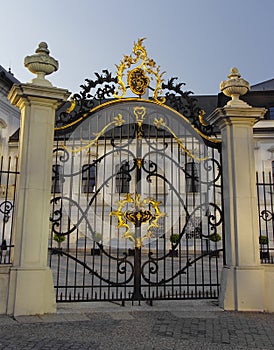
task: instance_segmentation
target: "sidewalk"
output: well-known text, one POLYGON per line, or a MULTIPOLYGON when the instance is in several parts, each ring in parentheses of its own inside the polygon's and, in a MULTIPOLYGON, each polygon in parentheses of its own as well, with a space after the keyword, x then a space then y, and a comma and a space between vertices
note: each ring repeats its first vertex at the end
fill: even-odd
POLYGON ((123 307, 113 303, 74 303, 58 304, 58 314, 30 316, 20 316, 15 319, 0 314, 0 349, 63 349, 112 349, 116 350, 131 349, 137 350, 205 349, 274 349, 274 314, 252 313, 225 312, 216 305, 216 301, 208 300, 196 301, 156 301, 152 307, 143 302, 141 305, 128 303, 123 307))

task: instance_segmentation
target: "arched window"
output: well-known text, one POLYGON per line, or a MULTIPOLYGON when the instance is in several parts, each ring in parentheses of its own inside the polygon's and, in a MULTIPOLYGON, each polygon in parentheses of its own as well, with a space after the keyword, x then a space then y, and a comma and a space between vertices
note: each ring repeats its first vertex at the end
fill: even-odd
POLYGON ((199 174, 197 164, 193 161, 191 162, 186 163, 185 169, 186 189, 186 193, 197 193, 199 190, 199 174))
POLYGON ((95 192, 96 178, 96 166, 93 164, 84 164, 82 167, 82 193, 91 193, 95 192))
POLYGON ((63 189, 63 185, 64 181, 63 176, 63 166, 62 166, 58 164, 54 164, 52 167, 52 180, 51 193, 61 193, 63 189))
POLYGON ((130 185, 130 180, 131 178, 129 172, 130 166, 128 161, 123 161, 121 165, 117 165, 116 168, 116 192, 119 193, 129 193, 130 185))

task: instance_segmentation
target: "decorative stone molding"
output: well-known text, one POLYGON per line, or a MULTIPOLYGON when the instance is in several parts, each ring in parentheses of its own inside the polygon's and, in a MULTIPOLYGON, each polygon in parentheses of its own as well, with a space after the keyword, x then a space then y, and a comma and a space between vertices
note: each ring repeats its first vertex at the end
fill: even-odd
POLYGON ((45 75, 48 75, 58 70, 59 66, 58 61, 53 58, 54 57, 49 56, 49 52, 47 43, 41 42, 36 50, 34 55, 26 56, 24 62, 25 67, 31 72, 37 75, 37 77, 31 80, 31 84, 46 86, 52 86, 51 82, 45 79, 45 75))
POLYGON ((230 69, 230 73, 228 76, 229 79, 220 83, 220 89, 226 96, 231 97, 231 99, 227 104, 226 106, 235 107, 248 107, 252 108, 247 103, 239 99, 239 97, 245 94, 250 90, 250 86, 248 82, 242 78, 237 68, 236 69, 235 67, 230 69))

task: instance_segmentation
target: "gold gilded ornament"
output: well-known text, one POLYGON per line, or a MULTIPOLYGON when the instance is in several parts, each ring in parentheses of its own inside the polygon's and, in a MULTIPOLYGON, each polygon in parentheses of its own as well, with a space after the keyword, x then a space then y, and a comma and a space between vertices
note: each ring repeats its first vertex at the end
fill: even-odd
POLYGON ((117 228, 126 228, 126 231, 122 235, 123 238, 129 239, 134 242, 135 247, 140 248, 143 246, 143 242, 147 239, 153 237, 153 233, 152 228, 159 228, 158 219, 167 215, 161 212, 159 207, 161 203, 150 198, 142 199, 139 193, 134 195, 129 193, 124 196, 124 199, 118 202, 118 210, 110 212, 110 216, 114 215, 118 218, 118 223, 117 228), (137 237, 135 233, 135 226, 143 224, 149 222, 146 234, 141 237, 137 237), (129 205, 131 206, 132 210, 128 210, 124 209, 129 205), (145 209, 146 206, 153 208, 154 212, 149 209, 145 209), (131 230, 130 223, 132 227, 131 230))
POLYGON ((150 81, 150 80, 146 75, 144 70, 140 68, 136 68, 128 72, 128 84, 132 92, 140 96, 144 95, 149 85, 150 81))
POLYGON ((125 55, 121 61, 119 66, 117 65, 118 90, 120 90, 121 94, 120 96, 116 91, 113 97, 119 98, 123 98, 126 93, 126 87, 123 80, 126 70, 127 74, 127 82, 132 92, 140 97, 144 95, 151 81, 155 78, 155 86, 153 95, 153 99, 161 103, 165 103, 165 98, 157 96, 162 93, 162 84, 163 80, 162 77, 165 72, 160 73, 160 66, 156 66, 155 61, 147 57, 147 53, 145 47, 143 46, 143 42, 146 38, 140 38, 134 45, 133 52, 129 56, 125 55), (132 70, 131 67, 135 65, 137 65, 132 70))

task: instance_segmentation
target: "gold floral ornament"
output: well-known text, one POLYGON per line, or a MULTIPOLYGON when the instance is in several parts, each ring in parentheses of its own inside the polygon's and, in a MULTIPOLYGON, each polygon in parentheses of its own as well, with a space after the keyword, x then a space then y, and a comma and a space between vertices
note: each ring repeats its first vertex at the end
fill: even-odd
POLYGON ((86 145, 74 149, 65 145, 62 145, 61 147, 72 153, 76 153, 80 152, 85 149, 89 149, 91 147, 95 145, 97 145, 99 138, 103 136, 109 127, 110 128, 112 125, 120 127, 121 126, 125 123, 125 120, 123 118, 121 113, 120 113, 115 117, 114 117, 112 122, 108 123, 102 130, 97 133, 93 133, 93 134, 95 137, 93 140, 89 141, 88 142, 86 145))
POLYGON ((155 61, 147 57, 147 53, 145 47, 143 46, 143 42, 146 38, 140 38, 134 45, 133 52, 129 56, 125 55, 119 66, 117 65, 118 88, 121 92, 120 96, 116 91, 114 95, 117 98, 123 98, 126 93, 126 88, 125 84, 123 80, 126 70, 127 72, 127 83, 133 93, 141 97, 143 95, 144 95, 151 81, 155 78, 156 84, 153 95, 153 99, 161 103, 165 102, 165 97, 158 97, 158 95, 162 93, 162 84, 163 80, 162 77, 165 72, 160 73, 160 66, 156 66, 155 61), (135 65, 136 67, 130 68, 135 65))
POLYGON ((159 210, 159 206, 161 203, 150 198, 142 199, 139 193, 135 195, 127 193, 124 197, 124 199, 118 202, 118 210, 110 212, 110 216, 114 215, 118 218, 118 223, 117 228, 125 228, 126 232, 122 234, 122 237, 133 241, 135 247, 140 248, 142 247, 145 240, 153 237, 153 233, 152 228, 159 228, 158 219, 167 215, 159 210), (146 234, 140 237, 137 237, 135 231, 135 227, 148 222, 149 223, 146 234), (130 205, 131 209, 125 209, 130 205), (151 206, 154 212, 149 209, 151 206))

